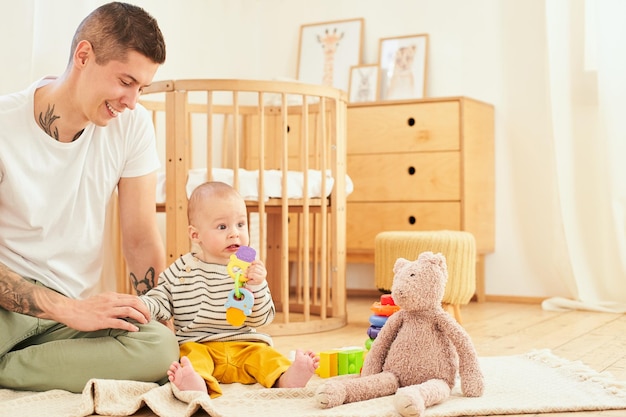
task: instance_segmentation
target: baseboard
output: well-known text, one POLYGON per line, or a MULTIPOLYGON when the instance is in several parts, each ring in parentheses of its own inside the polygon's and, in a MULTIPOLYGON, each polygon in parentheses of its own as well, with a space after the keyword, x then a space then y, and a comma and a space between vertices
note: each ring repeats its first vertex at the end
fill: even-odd
MULTIPOLYGON (((519 303, 517 304, 541 304, 545 299, 545 297, 532 297, 524 296, 502 295, 485 295, 485 302, 519 303)), ((378 299, 383 292, 377 289, 368 289, 348 288, 346 291, 347 297, 351 297, 358 298, 358 297, 378 299)), ((475 297, 471 300, 474 302, 476 301, 475 297)))
MULTIPOLYGON (((516 303, 521 304, 541 304, 545 299, 545 297, 532 297, 524 296, 502 295, 486 295, 485 301, 490 302, 516 303)), ((365 297, 378 299, 383 292, 377 289, 364 289, 348 288, 346 291, 348 297, 365 297)), ((474 302, 476 301, 475 297, 471 300, 474 302)))
POLYGON ((541 304, 546 297, 530 297, 522 296, 500 295, 486 295, 486 301, 489 302, 517 303, 522 304, 541 304))
POLYGON ((376 289, 361 289, 351 288, 353 289, 347 288, 346 293, 347 297, 365 297, 379 299, 382 293, 380 290, 376 289))

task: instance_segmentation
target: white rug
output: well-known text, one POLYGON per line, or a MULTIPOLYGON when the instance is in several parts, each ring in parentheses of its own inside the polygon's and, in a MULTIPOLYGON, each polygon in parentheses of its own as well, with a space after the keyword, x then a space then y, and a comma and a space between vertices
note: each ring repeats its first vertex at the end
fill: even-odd
MULTIPOLYGON (((170 384, 160 385, 127 381, 91 380, 81 395, 58 390, 41 393, 21 392, 0 389, 0 417, 40 416, 53 417, 81 417, 93 414, 110 415, 131 415, 145 405, 161 417, 189 417, 201 408, 213 417, 253 416, 257 417, 270 416, 316 417, 333 416, 358 417, 375 417, 396 416, 390 397, 349 404, 326 410, 317 408, 313 399, 315 389, 324 379, 314 377, 304 389, 266 389, 258 385, 246 386, 239 384, 224 385, 224 395, 214 400, 200 393, 180 392, 174 393, 170 384)), ((480 361, 486 380, 485 394, 479 398, 467 398, 462 396, 457 385, 448 400, 427 410, 427 417, 449 417, 473 415, 539 413, 615 409, 626 409, 626 381, 615 380, 611 375, 596 372, 584 364, 559 358, 546 349, 516 356, 482 357, 480 361)))

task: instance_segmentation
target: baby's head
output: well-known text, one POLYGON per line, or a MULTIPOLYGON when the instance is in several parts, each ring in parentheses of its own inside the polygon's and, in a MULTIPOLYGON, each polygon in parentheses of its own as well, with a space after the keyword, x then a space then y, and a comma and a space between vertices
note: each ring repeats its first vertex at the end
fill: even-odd
POLYGON ((249 237, 246 205, 240 194, 230 185, 220 182, 207 182, 198 186, 191 194, 188 205, 189 236, 193 243, 197 245, 200 249, 196 256, 206 262, 212 263, 227 264, 231 254, 235 253, 240 245, 249 245, 249 237))

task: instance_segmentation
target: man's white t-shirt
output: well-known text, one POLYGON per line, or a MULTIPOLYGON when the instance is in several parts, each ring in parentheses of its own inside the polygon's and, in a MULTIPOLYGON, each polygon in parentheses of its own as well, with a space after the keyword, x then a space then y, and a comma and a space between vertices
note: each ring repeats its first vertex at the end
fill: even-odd
POLYGON ((139 105, 132 111, 126 110, 104 127, 90 124, 73 143, 61 143, 44 133, 35 121, 33 100, 35 89, 50 80, 42 79, 21 92, 0 97, 0 262, 21 276, 32 278, 70 297, 83 298, 89 295, 100 279, 103 256, 103 239, 107 204, 121 177, 133 177, 145 175, 158 169, 160 165, 156 148, 154 130, 148 111, 139 105))

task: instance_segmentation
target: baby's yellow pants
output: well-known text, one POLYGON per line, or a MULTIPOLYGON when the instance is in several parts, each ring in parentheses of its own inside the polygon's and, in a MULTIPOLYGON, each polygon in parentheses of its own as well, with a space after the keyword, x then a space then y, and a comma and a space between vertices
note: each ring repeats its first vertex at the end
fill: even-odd
POLYGON ((202 343, 192 342, 183 343, 180 347, 180 356, 187 356, 195 369, 203 378, 207 384, 210 396, 214 398, 220 396, 222 391, 218 383, 235 383, 250 384, 259 383, 267 388, 273 387, 279 377, 291 366, 291 362, 276 350, 263 342, 249 342, 229 341, 227 342, 206 342, 202 343))

